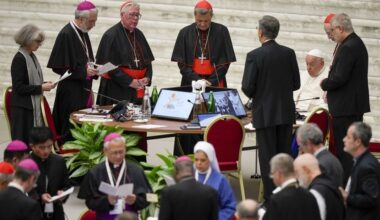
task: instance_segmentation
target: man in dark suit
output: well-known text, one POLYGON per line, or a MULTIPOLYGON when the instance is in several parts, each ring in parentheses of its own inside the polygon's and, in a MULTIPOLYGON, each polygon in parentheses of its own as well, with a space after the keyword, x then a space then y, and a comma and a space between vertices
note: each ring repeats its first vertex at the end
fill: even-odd
POLYGON ((368 150, 369 142, 372 136, 371 127, 363 122, 355 122, 350 126, 344 139, 344 143, 345 145, 344 150, 354 157, 354 165, 345 190, 339 188, 346 203, 347 209, 346 220, 369 220, 380 219, 380 166, 377 160, 368 150))
POLYGON ((314 196, 317 201, 322 220, 344 220, 345 216, 345 208, 342 197, 338 189, 338 186, 331 181, 326 175, 321 172, 318 161, 312 154, 307 153, 299 156, 295 159, 294 163, 294 167, 297 178, 301 186, 308 189, 314 196))
POLYGON ((284 153, 280 153, 272 158, 270 162, 271 172, 271 176, 276 186, 278 186, 273 193, 272 197, 266 207, 267 209, 262 220, 321 220, 318 207, 316 200, 309 191, 299 186, 295 177, 293 162, 292 156, 284 153))
POLYGON ((194 177, 193 164, 190 158, 184 156, 177 159, 174 166, 175 170, 175 177, 177 184, 166 188, 162 192, 160 202, 159 220, 179 220, 177 219, 186 220, 218 220, 218 209, 217 192, 212 188, 206 185, 197 182, 194 177))
POLYGON ((282 152, 290 154, 291 139, 292 131, 292 125, 295 121, 295 105, 293 99, 293 91, 299 89, 300 85, 300 78, 298 66, 294 50, 278 44, 275 41, 279 31, 280 25, 278 20, 274 17, 266 15, 259 21, 258 36, 262 46, 248 53, 246 60, 244 74, 242 82, 242 90, 248 98, 252 98, 253 125, 256 129, 256 135, 259 151, 260 167, 264 185, 264 199, 268 201, 274 186, 268 175, 269 171, 268 161, 275 155, 282 152))
POLYGON ((354 32, 350 17, 343 13, 334 16, 330 21, 331 27, 331 33, 334 41, 338 43, 339 47, 334 57, 328 77, 321 82, 321 88, 327 92, 327 97, 328 107, 333 119, 333 127, 335 146, 337 150, 338 157, 342 164, 345 174, 345 181, 348 177, 352 166, 352 157, 343 151, 344 146, 343 139, 349 126, 356 121, 363 121, 363 114, 370 111, 368 83, 368 55, 367 50, 362 40, 354 32))
POLYGON ((33 187, 38 177, 39 173, 39 169, 37 165, 33 160, 29 159, 25 159, 19 163, 15 173, 13 181, 9 183, 8 187, 0 192, 0 215, 2 220, 42 220, 43 218, 38 202, 28 197, 27 194, 33 187))
POLYGON ((306 153, 313 154, 318 160, 321 171, 334 182, 336 186, 343 186, 343 177, 344 175, 342 166, 338 159, 331 153, 329 152, 328 148, 323 145, 323 136, 322 132, 317 125, 312 123, 308 123, 303 125, 297 129, 297 142, 299 146, 300 153, 306 153))

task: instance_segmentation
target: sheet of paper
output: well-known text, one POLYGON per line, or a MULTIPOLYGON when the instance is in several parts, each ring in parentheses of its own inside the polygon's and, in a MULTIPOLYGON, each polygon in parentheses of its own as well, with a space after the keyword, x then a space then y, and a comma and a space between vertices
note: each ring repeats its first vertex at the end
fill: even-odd
POLYGON ((117 188, 116 188, 111 185, 107 183, 102 181, 98 189, 99 189, 99 191, 104 193, 108 195, 117 196, 117 188))
POLYGON ((74 192, 74 187, 72 187, 68 189, 62 193, 62 194, 51 197, 52 198, 48 201, 51 202, 52 202, 56 200, 64 197, 74 192))
POLYGON ((107 183, 102 181, 99 187, 99 191, 104 193, 108 195, 116 196, 121 197, 126 197, 127 195, 131 195, 133 192, 133 183, 125 184, 122 185, 117 188, 107 183))
POLYGON ((134 128, 151 129, 156 128, 168 127, 164 125, 155 125, 151 124, 147 124, 145 125, 140 125, 132 126, 134 128))
POLYGON ((61 81, 67 78, 67 77, 71 76, 72 73, 69 73, 68 71, 66 72, 55 82, 53 83, 56 84, 57 84, 61 81))
POLYGON ((107 63, 102 66, 100 66, 97 70, 100 72, 97 74, 101 75, 110 71, 117 68, 118 66, 113 65, 113 64, 109 62, 107 63))
POLYGON ((124 184, 118 187, 117 191, 117 195, 120 197, 126 197, 127 195, 131 195, 133 192, 133 183, 128 183, 130 184, 124 184))
POLYGON ((254 128, 252 123, 248 123, 250 124, 246 124, 245 127, 244 125, 245 129, 251 130, 255 130, 255 128, 254 128))

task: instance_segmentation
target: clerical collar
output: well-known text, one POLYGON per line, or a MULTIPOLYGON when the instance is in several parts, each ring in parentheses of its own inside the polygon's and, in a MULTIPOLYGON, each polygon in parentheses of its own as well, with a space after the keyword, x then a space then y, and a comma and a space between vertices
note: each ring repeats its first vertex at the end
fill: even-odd
POLYGON ((19 190, 23 193, 27 193, 23 190, 25 189, 18 183, 14 181, 10 182, 8 185, 9 187, 13 187, 19 190))
POLYGON ((111 169, 120 169, 120 168, 122 164, 116 165, 118 164, 114 164, 109 161, 108 160, 109 166, 110 164, 111 169))
POLYGON ((298 181, 294 178, 291 178, 281 184, 281 186, 277 187, 274 191, 273 189, 273 194, 275 194, 279 192, 283 189, 290 185, 298 183, 296 182, 298 181))
POLYGON ((79 32, 83 33, 86 31, 84 31, 76 24, 75 20, 73 21, 72 22, 72 23, 79 32))

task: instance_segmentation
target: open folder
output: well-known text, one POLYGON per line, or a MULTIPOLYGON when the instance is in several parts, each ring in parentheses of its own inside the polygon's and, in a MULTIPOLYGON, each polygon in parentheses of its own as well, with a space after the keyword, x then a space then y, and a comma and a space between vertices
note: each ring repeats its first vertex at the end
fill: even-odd
POLYGON ((104 193, 108 195, 117 196, 121 198, 133 194, 133 183, 125 184, 118 186, 120 187, 115 187, 107 183, 102 181, 99 187, 99 191, 104 193))

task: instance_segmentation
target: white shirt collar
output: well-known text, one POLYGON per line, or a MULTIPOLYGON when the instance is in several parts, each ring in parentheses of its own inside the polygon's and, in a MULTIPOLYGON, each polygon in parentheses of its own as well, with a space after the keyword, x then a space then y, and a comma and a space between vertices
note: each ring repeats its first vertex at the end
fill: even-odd
POLYGON ((298 181, 294 178, 291 178, 289 179, 281 184, 282 185, 276 188, 276 189, 272 191, 274 195, 275 194, 279 192, 287 186, 293 183, 297 182, 298 181))
POLYGON ((13 187, 20 190, 22 193, 25 193, 24 189, 21 185, 14 181, 13 181, 9 183, 8 186, 13 187))

